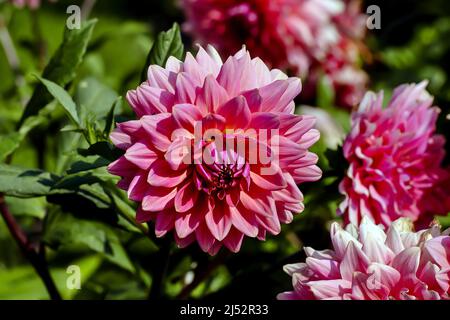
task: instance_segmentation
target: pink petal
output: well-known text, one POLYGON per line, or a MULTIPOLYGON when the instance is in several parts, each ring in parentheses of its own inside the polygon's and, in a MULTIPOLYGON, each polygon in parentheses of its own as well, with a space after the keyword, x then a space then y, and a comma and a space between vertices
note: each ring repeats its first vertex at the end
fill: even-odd
POLYGON ((175 210, 180 213, 185 212, 193 208, 197 200, 199 193, 197 189, 194 186, 193 182, 188 182, 183 186, 179 189, 175 197, 175 210))
POLYGON ((212 75, 208 75, 205 79, 203 87, 198 90, 195 105, 197 105, 204 114, 210 113, 214 113, 217 108, 228 100, 228 95, 224 88, 220 85, 212 75))
POLYGON ((251 114, 247 104, 246 99, 242 96, 237 96, 219 107, 217 110, 217 113, 223 116, 226 120, 227 126, 233 126, 234 129, 245 129, 250 122, 251 114))
POLYGON ((173 200, 177 192, 177 189, 172 189, 157 187, 159 188, 149 186, 147 190, 146 194, 143 198, 142 202, 142 206, 143 210, 153 212, 157 212, 168 208, 173 206, 173 200))
POLYGON ((155 152, 148 148, 148 146, 140 142, 134 144, 129 148, 128 148, 124 156, 126 159, 138 167, 143 170, 148 170, 154 161, 157 160, 158 156, 155 152))
POLYGON ((205 216, 205 220, 209 230, 216 240, 221 241, 228 235, 231 227, 231 220, 225 207, 222 208, 222 211, 218 206, 208 212, 205 216))
POLYGON ((223 244, 231 251, 235 253, 236 253, 240 250, 244 236, 244 234, 234 228, 231 228, 231 229, 227 236, 223 241, 223 244))
POLYGON ((150 185, 158 187, 164 187, 171 188, 176 186, 183 182, 187 178, 188 174, 188 170, 173 170, 170 166, 167 161, 158 159, 151 165, 147 180, 150 185))
POLYGON ((230 207, 230 218, 232 223, 235 228, 244 234, 250 237, 256 237, 258 233, 257 221, 252 213, 248 211, 243 208, 239 210, 235 207, 230 207))

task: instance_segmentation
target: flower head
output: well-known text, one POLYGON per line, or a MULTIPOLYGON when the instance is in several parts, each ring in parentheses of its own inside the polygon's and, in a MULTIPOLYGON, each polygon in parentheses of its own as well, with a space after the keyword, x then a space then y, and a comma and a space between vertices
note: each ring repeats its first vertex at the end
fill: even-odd
POLYGON ((330 234, 334 250, 317 251, 311 248, 304 248, 307 256, 305 263, 287 265, 283 268, 292 278, 294 290, 289 292, 285 292, 278 295, 278 299, 320 300, 324 299, 381 300, 393 299, 398 300, 410 299, 419 300, 450 299, 450 241, 449 230, 441 234, 439 225, 435 225, 429 229, 416 232, 411 231, 412 224, 407 218, 401 218, 394 222, 385 233, 383 226, 376 226, 369 218, 365 217, 359 227, 349 224, 344 231, 338 223, 333 223, 330 234))
MULTIPOLYGON (((41 3, 41 0, 11 0, 12 4, 17 7, 20 8, 27 7, 34 10, 39 8, 41 3)), ((51 2, 56 2, 56 0, 48 0, 51 2)))
POLYGON ((359 7, 359 1, 350 0, 203 0, 182 0, 187 17, 186 30, 202 43, 211 43, 227 56, 239 49, 242 45, 246 45, 251 53, 262 58, 270 66, 292 71, 301 76, 306 82, 309 96, 313 96, 318 78, 324 75, 328 76, 335 87, 338 101, 344 106, 353 106, 362 96, 362 91, 367 81, 366 74, 357 68, 359 50, 356 44, 364 35, 364 17, 359 7))
POLYGON ((343 153, 349 164, 346 175, 340 185, 340 190, 345 196, 345 200, 340 206, 340 213, 344 215, 344 221, 358 224, 364 216, 369 216, 377 223, 381 223, 387 226, 399 217, 408 217, 419 226, 426 226, 432 219, 434 214, 446 214, 450 211, 449 196, 450 198, 448 171, 440 167, 445 154, 444 147, 445 141, 444 137, 435 133, 435 124, 440 109, 432 107, 433 99, 425 90, 426 81, 419 84, 403 85, 395 89, 393 96, 386 108, 382 108, 383 94, 367 93, 359 108, 352 116, 352 128, 343 145, 343 153))
POLYGON ((129 198, 140 203, 137 218, 139 222, 154 220, 156 235, 160 237, 173 229, 178 246, 184 246, 196 241, 204 251, 214 255, 222 245, 236 253, 240 248, 244 235, 264 239, 267 233, 276 234, 280 232, 280 223, 290 223, 294 214, 303 211, 303 196, 296 184, 319 179, 322 171, 315 165, 318 157, 307 149, 319 139, 319 132, 314 130, 314 117, 294 115, 294 98, 301 90, 300 79, 288 77, 278 70, 269 70, 259 58, 251 59, 249 53, 243 49, 223 63, 214 48, 210 47, 208 53, 201 46, 195 58, 189 52, 183 62, 171 57, 164 68, 153 65, 148 69, 148 80, 126 95, 139 119, 120 123, 111 138, 115 145, 125 151, 124 155, 109 166, 109 172, 123 177, 118 186, 128 191, 129 198))

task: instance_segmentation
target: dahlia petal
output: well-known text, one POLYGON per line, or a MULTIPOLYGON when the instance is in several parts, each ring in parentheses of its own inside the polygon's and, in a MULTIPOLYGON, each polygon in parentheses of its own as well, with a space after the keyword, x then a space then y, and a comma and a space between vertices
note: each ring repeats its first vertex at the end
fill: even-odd
POLYGON ((350 242, 354 242, 360 249, 362 246, 351 234, 344 230, 343 231, 342 227, 336 222, 332 224, 330 232, 332 243, 337 256, 338 257, 342 259, 345 255, 345 252, 349 243, 350 242))
POLYGON ((252 214, 244 209, 239 210, 235 207, 230 207, 230 219, 233 226, 238 230, 244 234, 250 237, 256 237, 258 233, 257 221, 252 214))
POLYGON ((191 104, 175 104, 172 110, 172 113, 175 121, 179 126, 187 129, 192 131, 194 127, 195 122, 202 119, 202 115, 199 109, 195 106, 191 104))
POLYGON ((164 159, 166 160, 172 170, 179 170, 184 168, 188 165, 192 163, 191 155, 191 139, 184 137, 182 133, 178 130, 173 132, 180 137, 176 138, 169 147, 164 155, 164 159))
POLYGON ((146 179, 146 174, 144 171, 143 173, 136 175, 132 180, 128 188, 128 197, 130 200, 137 201, 142 201, 142 200, 146 193, 149 186, 148 185, 146 179))
POLYGON ((248 127, 256 130, 261 129, 270 130, 279 128, 280 124, 280 118, 278 114, 271 113, 265 112, 255 112, 251 114, 251 118, 250 123, 248 127))
POLYGON ((124 156, 127 160, 143 170, 148 170, 152 163, 156 160, 158 156, 155 152, 148 148, 148 146, 141 142, 137 142, 128 148, 124 156))
POLYGON ((173 205, 173 200, 177 193, 176 189, 161 188, 161 187, 157 188, 149 186, 145 195, 142 200, 142 207, 144 211, 157 212, 168 208, 173 205))
POLYGON ((166 211, 166 210, 156 214, 155 229, 155 234, 157 237, 161 237, 165 235, 169 230, 173 229, 174 225, 174 223, 175 215, 173 211, 166 211))
POLYGON ((215 209, 209 211, 205 216, 205 220, 209 230, 216 240, 221 241, 228 235, 232 225, 230 218, 226 209, 222 210, 216 207, 215 209))
POLYGON ((214 244, 215 240, 214 236, 212 235, 207 226, 205 222, 202 222, 197 228, 195 232, 197 241, 204 252, 208 252, 214 244))
POLYGON ((242 243, 244 235, 244 234, 234 228, 231 228, 231 229, 227 236, 223 241, 224 245, 231 251, 235 253, 236 253, 240 250, 242 243))
POLYGON ((203 87, 198 90, 197 97, 195 104, 200 108, 201 112, 205 114, 210 113, 214 113, 220 105, 224 104, 228 99, 228 95, 224 88, 220 85, 212 75, 208 75, 205 79, 203 87))
POLYGON ((361 249, 356 246, 354 241, 350 241, 347 246, 345 253, 340 265, 340 272, 343 279, 350 281, 352 280, 354 272, 358 271, 365 272, 370 262, 368 258, 361 249))
POLYGON ((175 86, 176 90, 175 99, 179 105, 185 103, 191 104, 195 102, 196 92, 196 87, 194 82, 186 72, 182 72, 178 74, 175 86))
POLYGON ((307 257, 309 258, 306 258, 306 263, 309 268, 319 276, 322 278, 329 279, 338 279, 340 276, 339 265, 336 261, 332 260, 320 259, 316 259, 311 257, 307 257))
POLYGON ((131 138, 130 136, 119 129, 115 129, 110 135, 110 138, 114 145, 120 149, 125 150, 131 146, 132 144, 131 138))
POLYGON ((401 252, 394 258, 392 262, 392 266, 396 269, 403 275, 416 274, 419 266, 420 258, 420 249, 417 247, 410 247, 401 252))
POLYGON ((251 118, 251 113, 246 101, 246 99, 242 96, 237 96, 219 107, 217 110, 217 113, 223 116, 226 120, 227 124, 234 126, 235 129, 245 129, 249 123, 251 118))
POLYGON ((301 83, 300 79, 296 78, 290 78, 287 80, 279 80, 275 81, 270 84, 259 89, 260 94, 262 99, 261 106, 261 110, 268 112, 270 111, 275 112, 285 112, 287 108, 293 99, 300 93, 301 89, 301 83))
POLYGON ((187 237, 191 235, 199 226, 203 219, 208 209, 207 205, 202 204, 197 208, 181 214, 177 215, 175 222, 175 228, 177 236, 182 239, 187 237))
POLYGON ((317 299, 340 299, 339 297, 343 295, 344 292, 350 292, 349 288, 351 284, 348 280, 337 279, 335 280, 328 280, 308 281, 307 285, 313 293, 317 299))
POLYGON ((387 286, 389 290, 393 289, 400 280, 401 279, 401 275, 396 269, 382 263, 371 263, 367 269, 367 273, 373 275, 373 279, 370 283, 374 285, 374 287, 378 285, 381 286, 381 284, 387 286))
MULTIPOLYGON (((198 63, 202 68, 205 74, 209 75, 213 75, 216 79, 220 71, 222 64, 220 59, 220 64, 217 59, 217 55, 213 54, 215 58, 214 58, 208 53, 200 46, 196 56, 196 59, 198 63)), ((207 49, 216 51, 215 50, 212 46, 207 49)))
POLYGON ((169 124, 170 118, 170 114, 166 113, 150 116, 146 116, 142 117, 143 128, 144 128, 148 135, 149 142, 159 150, 165 152, 170 145, 170 141, 169 138, 162 129, 163 125, 169 124))
POLYGON ((259 187, 266 190, 279 190, 286 187, 287 183, 280 169, 274 164, 272 164, 272 169, 274 167, 273 174, 267 174, 261 175, 256 173, 252 171, 250 173, 251 180, 259 187))
POLYGON ((437 265, 444 269, 445 268, 450 268, 450 237, 446 236, 441 236, 432 239, 426 242, 425 246, 425 250, 437 265))
POLYGON ((180 213, 185 212, 193 208, 197 200, 199 194, 197 189, 194 186, 192 182, 188 182, 183 186, 179 189, 175 197, 175 210, 180 213))
POLYGON ((174 171, 170 166, 165 160, 158 159, 151 166, 149 171, 147 180, 150 185, 157 187, 162 187, 171 188, 176 186, 183 182, 187 178, 188 174, 188 170, 180 170, 174 171))
POLYGON ((148 69, 148 82, 151 87, 154 87, 159 88, 172 93, 174 92, 174 89, 172 85, 169 81, 169 71, 157 65, 150 65, 148 69))
POLYGON ((120 158, 113 162, 108 165, 108 172, 115 175, 122 177, 133 176, 138 170, 135 166, 124 157, 120 157, 120 158))

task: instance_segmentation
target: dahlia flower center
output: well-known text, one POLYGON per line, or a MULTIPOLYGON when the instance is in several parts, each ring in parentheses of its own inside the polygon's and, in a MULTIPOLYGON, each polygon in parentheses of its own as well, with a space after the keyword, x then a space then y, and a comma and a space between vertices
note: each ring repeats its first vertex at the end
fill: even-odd
POLYGON ((243 157, 230 150, 221 152, 217 152, 213 149, 211 153, 214 158, 214 162, 212 164, 208 164, 208 160, 207 162, 196 165, 197 172, 202 179, 201 188, 207 193, 211 195, 217 195, 219 199, 223 199, 227 193, 228 193, 234 188, 239 187, 241 178, 248 179, 250 175, 249 176, 250 169, 248 164, 243 157))

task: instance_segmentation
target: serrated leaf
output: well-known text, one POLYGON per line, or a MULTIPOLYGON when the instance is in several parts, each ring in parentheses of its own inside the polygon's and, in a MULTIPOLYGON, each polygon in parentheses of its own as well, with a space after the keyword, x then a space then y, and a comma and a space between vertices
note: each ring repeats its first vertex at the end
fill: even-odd
POLYGON ((142 72, 141 77, 142 83, 147 77, 147 70, 150 65, 158 65, 164 67, 169 57, 173 56, 181 60, 184 54, 184 48, 181 37, 180 29, 178 24, 174 23, 171 29, 167 31, 159 33, 147 57, 146 64, 142 72))
POLYGON ((37 77, 41 83, 46 87, 48 91, 63 107, 69 117, 74 123, 79 125, 80 123, 79 117, 77 111, 76 105, 69 94, 67 93, 65 89, 61 87, 57 84, 51 81, 38 76, 37 77))
MULTIPOLYGON (((86 52, 87 46, 92 34, 93 29, 97 21, 96 19, 87 21, 80 29, 65 30, 64 38, 62 43, 51 59, 49 63, 44 70, 42 77, 51 81, 64 88, 68 84, 75 78, 76 72, 86 52)), ((38 84, 32 96, 25 109, 18 126, 21 127, 26 119, 31 116, 36 114, 49 103, 54 99, 47 91, 43 84, 38 84)))

